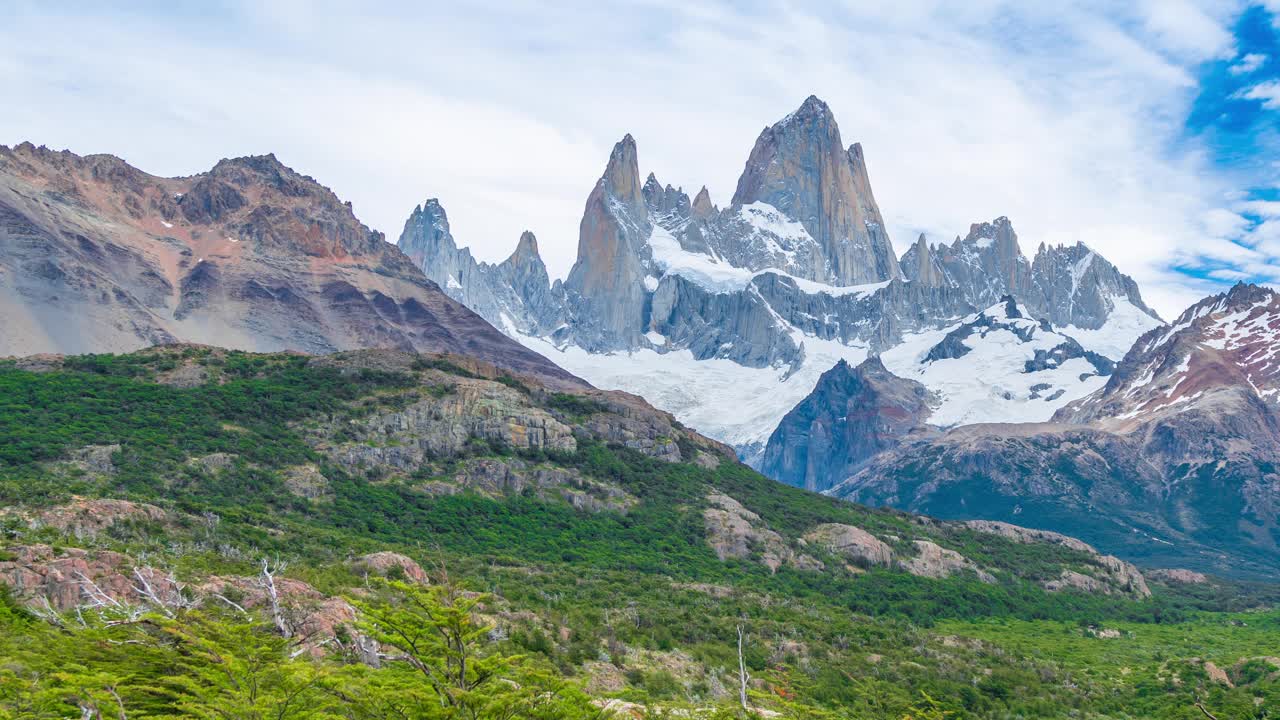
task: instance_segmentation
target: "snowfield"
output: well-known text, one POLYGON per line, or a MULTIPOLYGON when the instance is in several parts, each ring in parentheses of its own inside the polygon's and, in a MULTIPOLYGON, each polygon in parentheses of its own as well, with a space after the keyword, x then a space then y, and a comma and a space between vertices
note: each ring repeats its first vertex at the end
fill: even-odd
MULTIPOLYGON (((547 339, 515 334, 514 338, 598 387, 636 393, 699 432, 743 450, 762 447, 784 416, 812 391, 821 375, 842 359, 856 366, 869 356, 866 345, 849 345, 809 336, 788 325, 794 340, 804 345, 805 361, 799 366, 751 368, 726 359, 697 360, 687 348, 665 352, 648 349, 602 354, 590 353, 576 346, 557 347, 547 339)), ((1076 328, 1048 334, 1038 330, 1027 343, 1008 330, 994 329, 963 341, 972 350, 961 358, 923 361, 928 351, 961 323, 938 330, 908 335, 901 343, 880 356, 892 373, 919 381, 940 397, 929 423, 947 427, 971 423, 1047 421, 1061 407, 1100 388, 1106 381, 1085 358, 1070 359, 1056 368, 1026 373, 1025 364, 1038 350, 1052 350, 1070 334, 1086 348, 1117 360, 1124 354, 1115 350, 1127 333, 1131 344, 1139 328, 1129 314, 1119 313, 1103 329, 1081 332, 1076 328)), ((659 346, 666 339, 653 332, 648 340, 659 346)), ((1038 326, 1037 320, 1002 320, 1038 326)), ((1003 315, 1001 304, 984 312, 1003 315)))

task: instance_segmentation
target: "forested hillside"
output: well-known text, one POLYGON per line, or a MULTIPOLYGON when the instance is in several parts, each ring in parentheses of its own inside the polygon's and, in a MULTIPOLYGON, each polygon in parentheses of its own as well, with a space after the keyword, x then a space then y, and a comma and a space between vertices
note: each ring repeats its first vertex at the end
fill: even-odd
POLYGON ((1280 698, 1280 622, 1274 586, 1228 582, 1188 572, 1141 570, 1064 536, 995 523, 953 523, 845 503, 772 482, 738 463, 731 453, 629 395, 588 390, 565 393, 463 357, 372 350, 323 356, 239 353, 199 346, 166 346, 130 355, 27 358, 0 362, 0 585, 0 717, 439 718, 557 718, 617 716, 934 718, 1043 717, 1265 718, 1280 698))

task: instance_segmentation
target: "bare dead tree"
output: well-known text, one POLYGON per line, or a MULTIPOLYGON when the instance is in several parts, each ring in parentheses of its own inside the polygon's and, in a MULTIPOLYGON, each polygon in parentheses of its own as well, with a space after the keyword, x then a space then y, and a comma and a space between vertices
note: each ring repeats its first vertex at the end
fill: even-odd
POLYGON ((261 561, 261 570, 258 582, 264 591, 271 611, 273 622, 282 636, 286 638, 292 637, 292 630, 284 616, 275 582, 275 576, 286 568, 288 564, 281 562, 278 558, 274 564, 264 557, 261 561))
POLYGON ((1211 720, 1218 720, 1218 718, 1207 709, 1200 700, 1197 699, 1194 704, 1205 716, 1211 720))
POLYGON ((749 678, 745 667, 744 654, 744 646, 745 634, 742 624, 736 626, 738 642, 739 686, 740 703, 744 710, 749 710, 747 695, 747 684, 749 678))
POLYGON ((171 619, 175 617, 175 611, 190 609, 195 606, 196 602, 186 597, 183 592, 185 586, 177 580, 172 572, 167 573, 159 587, 155 581, 156 570, 150 567, 144 568, 134 567, 132 574, 137 582, 133 587, 134 592, 156 610, 171 619))

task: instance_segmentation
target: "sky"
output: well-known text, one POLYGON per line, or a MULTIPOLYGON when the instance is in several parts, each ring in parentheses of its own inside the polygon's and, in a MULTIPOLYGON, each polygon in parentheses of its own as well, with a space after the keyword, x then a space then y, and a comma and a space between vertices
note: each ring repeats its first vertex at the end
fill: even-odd
POLYGON ((522 230, 534 231, 552 276, 564 276, 574 260, 583 205, 615 142, 629 132, 637 141, 641 170, 692 193, 705 183, 715 203, 726 205, 757 135, 814 93, 830 104, 846 144, 862 142, 876 196, 899 253, 922 232, 938 243, 966 233, 970 224, 1008 215, 1028 256, 1041 244, 1085 242, 1135 278, 1148 302, 1168 320, 1194 301, 1239 280, 1280 284, 1280 0, 1090 0, 1056 3, 991 0, 798 3, 694 0, 406 2, 32 2, 10 0, 0 5, 0 84, 7 90, 0 118, 0 145, 29 141, 79 153, 112 153, 155 175, 200 173, 225 157, 273 152, 286 164, 330 186, 367 223, 396 240, 414 206, 436 196, 449 214, 454 237, 482 260, 499 261, 512 251, 522 230))

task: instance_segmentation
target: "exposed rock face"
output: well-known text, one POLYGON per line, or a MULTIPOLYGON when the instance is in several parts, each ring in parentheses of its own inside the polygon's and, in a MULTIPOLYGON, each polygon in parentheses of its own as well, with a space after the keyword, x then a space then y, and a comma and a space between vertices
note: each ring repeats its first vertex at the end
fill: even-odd
POLYGON ((995 582, 995 578, 988 573, 980 569, 969 560, 959 553, 926 540, 914 540, 916 556, 899 561, 903 568, 914 575, 931 578, 944 578, 966 571, 973 572, 984 582, 995 582))
POLYGON ((810 543, 821 546, 836 554, 846 557, 856 562, 870 565, 887 567, 893 564, 893 552, 891 547, 863 529, 844 524, 830 523, 817 526, 803 537, 810 543))
MULTIPOLYGON (((577 304, 575 319, 592 327, 598 333, 600 348, 624 347, 636 344, 645 324, 646 289, 643 282, 650 254, 647 243, 652 228, 639 177, 636 144, 628 134, 614 147, 605 171, 588 198, 580 229, 577 261, 565 282, 565 288, 577 304)), ((583 333, 580 337, 589 338, 591 334, 583 333)))
POLYGON ((1156 328, 1140 338, 1101 390, 1058 411, 1055 424, 959 427, 933 440, 909 443, 880 456, 834 492, 837 496, 951 517, 982 517, 1012 521, 1073 533, 1108 552, 1149 563, 1231 575, 1272 575, 1280 565, 1274 531, 1280 526, 1280 478, 1274 470, 1280 462, 1280 421, 1276 417, 1280 370, 1271 353, 1280 329, 1280 297, 1263 287, 1241 285, 1189 308, 1170 328, 1156 328))
POLYGON ((873 456, 900 443, 912 433, 925 431, 925 422, 930 412, 930 395, 923 385, 891 375, 877 356, 853 368, 843 361, 823 375, 813 393, 788 413, 769 439, 761 469, 768 476, 809 490, 824 491, 850 476, 873 456))
POLYGON ((1158 580, 1170 583, 1187 584, 1205 584, 1209 582, 1209 578, 1205 574, 1185 569, 1157 569, 1146 572, 1146 576, 1158 580))
POLYGON ((399 575, 405 580, 410 582, 424 584, 428 582, 427 574, 417 562, 402 554, 389 551, 381 551, 357 557, 351 564, 353 570, 359 573, 367 573, 384 577, 399 575))
POLYGON ((330 482, 313 463, 291 467, 284 473, 283 480, 286 489, 295 496, 314 501, 327 501, 332 499, 332 492, 330 482))
POLYGON ((495 496, 513 496, 531 492, 544 499, 559 498, 576 509, 591 512, 606 511, 624 513, 637 503, 637 499, 616 486, 587 477, 576 471, 550 466, 537 466, 516 458, 477 458, 465 462, 455 475, 451 484, 434 482, 422 488, 428 492, 449 493, 467 489, 495 496))
POLYGON ((384 347, 469 353, 504 365, 514 371, 539 374, 568 386, 582 384, 536 354, 512 342, 429 282, 406 256, 354 217, 351 207, 313 179, 294 172, 270 155, 222 160, 209 172, 183 179, 150 176, 109 155, 78 156, 25 144, 0 148, 0 321, 7 329, 0 337, 0 355, 45 352, 104 352, 133 350, 153 344, 187 341, 258 351, 292 349, 318 353, 357 347, 384 347))
POLYGON ((1108 594, 1115 592, 1129 594, 1139 597, 1149 597, 1151 593, 1141 572, 1131 564, 1113 556, 1100 554, 1091 546, 1078 539, 1051 531, 1026 528, 999 521, 976 520, 963 523, 969 528, 998 535, 1022 543, 1045 543, 1063 546, 1090 555, 1094 567, 1092 575, 1064 569, 1061 578, 1045 583, 1046 589, 1053 590, 1072 588, 1108 594))
POLYGON ((774 572, 785 564, 801 569, 817 570, 822 569, 822 563, 806 555, 796 553, 782 536, 770 529, 758 515, 742 506, 738 501, 724 494, 714 492, 707 496, 711 506, 704 511, 704 516, 708 542, 721 560, 730 558, 747 560, 753 558, 774 572))
POLYGON ((113 499, 87 499, 75 501, 69 504, 48 509, 30 519, 30 524, 35 527, 49 527, 77 537, 92 538, 119 523, 126 522, 166 522, 167 514, 161 509, 149 504, 113 499))
POLYGON ((573 451, 577 446, 572 429, 542 409, 532 405, 522 393, 503 384, 484 380, 469 381, 459 380, 451 392, 438 397, 428 395, 402 409, 372 415, 356 421, 344 431, 354 439, 333 445, 326 450, 333 461, 348 468, 384 467, 400 471, 412 471, 434 458, 460 455, 470 440, 479 439, 518 449, 542 449, 573 451))
POLYGON ((900 274, 880 212, 872 195, 862 150, 857 143, 845 150, 834 117, 826 104, 812 95, 795 112, 760 133, 740 178, 731 204, 738 208, 762 201, 800 222, 822 251, 801 277, 840 286, 870 283, 893 279, 900 274))

